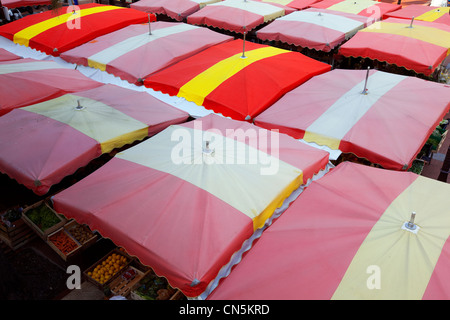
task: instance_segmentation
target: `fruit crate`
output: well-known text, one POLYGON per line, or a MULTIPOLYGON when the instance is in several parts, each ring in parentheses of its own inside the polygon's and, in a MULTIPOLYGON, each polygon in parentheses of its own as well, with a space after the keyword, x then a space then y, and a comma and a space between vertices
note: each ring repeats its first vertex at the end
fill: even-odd
POLYGON ((78 241, 82 247, 81 249, 84 250, 89 247, 96 242, 98 238, 97 234, 95 234, 91 231, 87 225, 77 223, 75 220, 71 220, 65 224, 64 227, 67 233, 78 241))
POLYGON ((67 219, 63 216, 59 214, 48 204, 47 200, 41 200, 34 204, 26 207, 23 209, 22 218, 26 224, 27 224, 37 233, 39 237, 46 241, 48 237, 48 235, 63 227, 66 222, 67 224, 67 219), (29 216, 33 210, 39 210, 41 209, 49 211, 49 215, 53 214, 55 223, 49 227, 43 228, 39 225, 34 222, 29 216))
POLYGON ((65 261, 69 260, 72 257, 81 250, 82 246, 75 238, 73 238, 63 227, 48 235, 48 237, 46 241, 49 246, 65 261), (63 238, 65 243, 58 244, 57 240, 63 238), (67 248, 63 251, 64 246, 67 248))
POLYGON ((35 238, 36 238, 36 233, 26 224, 22 218, 9 223, 4 222, 0 220, 0 239, 11 249, 15 250, 19 248, 35 238))
POLYGON ((166 279, 162 277, 158 277, 150 268, 150 272, 137 283, 133 287, 130 296, 132 300, 180 300, 185 297, 181 291, 173 288, 168 284, 166 279), (164 299, 158 293, 159 289, 163 289, 167 290, 164 299), (158 283, 153 291, 153 294, 150 294, 149 288, 153 286, 154 281, 160 282, 158 283), (144 289, 147 293, 147 295, 141 294, 140 289, 143 285, 144 289))
POLYGON ((96 286, 101 290, 105 290, 115 278, 121 275, 122 271, 127 268, 133 260, 127 253, 118 248, 115 248, 98 261, 88 268, 83 273, 87 280, 92 283, 96 286), (109 267, 110 266, 109 261, 112 261, 108 258, 114 255, 118 256, 122 262, 117 269, 109 267), (101 280, 102 273, 105 276, 105 271, 107 270, 111 270, 114 271, 110 274, 108 274, 108 278, 104 278, 104 280, 101 280), (100 272, 100 270, 104 270, 103 272, 100 272), (108 267, 105 265, 108 264, 108 267))
POLYGON ((112 294, 116 295, 120 295, 124 297, 128 297, 130 295, 131 291, 135 284, 141 281, 151 270, 148 268, 143 268, 138 266, 134 260, 118 277, 111 281, 109 287, 112 294))

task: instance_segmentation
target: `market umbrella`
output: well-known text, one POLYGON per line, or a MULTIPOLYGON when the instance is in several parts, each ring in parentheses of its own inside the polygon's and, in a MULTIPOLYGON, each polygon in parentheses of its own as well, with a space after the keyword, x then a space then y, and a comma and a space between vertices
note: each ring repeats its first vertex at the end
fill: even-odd
POLYGON ((308 8, 311 4, 318 2, 323 0, 255 0, 258 1, 267 2, 271 3, 275 3, 289 7, 294 9, 301 10, 308 8))
POLYGON ((21 59, 23 58, 10 52, 2 48, 0 48, 0 62, 7 61, 9 61, 14 60, 21 59))
POLYGON ((296 138, 337 149, 345 153, 352 153, 373 163, 389 169, 402 170, 408 169, 430 135, 450 109, 450 86, 414 77, 410 77, 373 70, 351 70, 335 69, 327 73, 315 77, 287 94, 267 110, 255 118, 255 124, 269 129, 275 128, 296 138))
MULTIPOLYGON (((61 7, 56 13, 52 10, 37 14, 30 15, 2 26, 0 26, 0 35, 17 43, 46 53, 50 55, 57 56, 61 53, 93 39, 99 36, 119 29, 132 24, 148 22, 149 17, 146 13, 133 9, 109 5, 91 3, 77 6, 61 7)), ((151 15, 150 20, 155 21, 155 16, 151 15)))
POLYGON ((359 15, 324 9, 309 8, 301 11, 297 11, 277 19, 261 29, 257 33, 257 38, 261 40, 277 41, 326 52, 330 51, 350 38, 359 30, 365 27, 368 22, 367 18, 359 15))
POLYGON ((390 18, 375 23, 364 29, 358 31, 356 35, 340 47, 339 53, 345 56, 360 57, 383 61, 429 76, 435 71, 448 55, 450 51, 450 26, 439 23, 423 21, 410 21, 403 19, 390 18))
POLYGON ((239 39, 211 47, 195 55, 150 76, 144 81, 144 85, 153 89, 173 96, 177 95, 213 111, 238 120, 249 120, 271 105, 284 94, 316 75, 329 71, 331 66, 305 56, 299 53, 245 41, 245 53, 243 49, 243 41, 239 39))
POLYGON ((402 300, 423 299, 444 300, 450 298, 449 274, 450 262, 450 217, 446 208, 450 185, 409 172, 397 172, 346 162, 333 169, 322 178, 312 183, 290 207, 264 233, 248 253, 208 298, 212 300, 282 300, 402 300), (415 211, 415 219, 410 218, 415 211))
POLYGON ((327 153, 294 140, 290 137, 258 128, 244 121, 237 121, 214 115, 208 116, 180 125, 172 126, 151 138, 118 154, 101 168, 81 181, 54 196, 53 203, 56 211, 91 227, 121 246, 158 274, 167 278, 171 286, 179 289, 190 298, 200 295, 217 275, 219 271, 254 233, 259 230, 291 193, 327 166, 328 160, 327 153))
POLYGON ((213 45, 233 40, 233 38, 213 31, 209 29, 176 22, 161 22, 151 23, 149 30, 149 25, 132 25, 119 30, 97 38, 87 43, 61 54, 61 58, 68 62, 100 69, 135 84, 142 84, 143 80, 149 75, 168 66, 184 59, 213 45))
POLYGON ((69 94, 37 104, 14 110, 0 119, 0 170, 39 195, 46 194, 52 185, 57 184, 65 177, 74 173, 78 169, 85 166, 92 160, 115 149, 155 134, 170 125, 186 121, 189 115, 145 93, 108 84, 90 90, 69 94))
POLYGON ((243 34, 251 31, 257 27, 267 22, 271 21, 296 10, 288 7, 259 1, 247 0, 225 0, 211 4, 192 14, 187 17, 187 23, 197 25, 203 25, 228 30, 234 32, 243 34))
POLYGON ((374 21, 382 19, 385 14, 401 9, 402 7, 401 5, 392 3, 381 2, 369 0, 323 0, 310 5, 311 7, 316 8, 326 9, 350 13, 352 13, 369 17, 374 21))
POLYGON ((52 0, 2 0, 1 2, 3 7, 8 7, 6 8, 11 9, 21 7, 32 6, 47 5, 51 5, 52 0))
POLYGON ((415 4, 411 4, 403 7, 399 10, 385 14, 384 19, 389 18, 399 18, 411 20, 414 17, 415 20, 427 21, 441 23, 445 24, 450 25, 450 7, 445 7, 427 6, 415 4))
POLYGON ((0 62, 0 117, 13 109, 40 102, 68 93, 73 92, 90 89, 102 85, 102 83, 92 80, 80 73, 79 71, 68 68, 53 61, 48 61, 27 58, 0 62))
POLYGON ((201 9, 206 5, 217 2, 222 0, 140 0, 130 4, 130 8, 150 13, 165 15, 173 19, 178 21, 182 21, 186 19, 189 15, 201 9))

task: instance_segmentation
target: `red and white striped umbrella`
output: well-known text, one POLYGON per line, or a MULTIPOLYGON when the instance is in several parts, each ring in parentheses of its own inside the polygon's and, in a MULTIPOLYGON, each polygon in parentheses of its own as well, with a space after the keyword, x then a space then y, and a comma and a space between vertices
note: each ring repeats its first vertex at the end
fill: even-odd
POLYGON ((328 153, 299 142, 288 136, 265 130, 243 121, 237 121, 213 115, 208 116, 180 125, 173 125, 151 138, 118 154, 110 161, 86 178, 54 196, 53 201, 56 211, 88 225, 138 257, 141 262, 151 267, 157 274, 166 277, 172 287, 179 288, 187 297, 199 296, 217 276, 220 270, 255 232, 264 226, 289 195, 326 167, 328 160, 328 153))
POLYGON ((0 62, 0 117, 14 109, 54 98, 64 94, 94 88, 102 85, 102 83, 92 80, 78 71, 66 67, 53 61, 38 60, 27 58, 0 62))
POLYGON ((225 0, 208 5, 200 10, 188 16, 186 21, 190 24, 209 26, 227 30, 238 33, 246 33, 251 31, 257 27, 263 24, 285 15, 294 11, 295 9, 277 4, 266 2, 250 0, 225 0))
POLYGON ((0 48, 0 62, 20 59, 23 58, 10 52, 2 48, 0 48))
POLYGON ((93 67, 112 74, 131 83, 141 85, 145 78, 151 74, 189 57, 214 45, 233 40, 231 36, 224 35, 205 28, 189 25, 184 23, 166 22, 161 21, 145 25, 132 25, 119 30, 97 38, 87 43, 61 54, 61 58, 69 62, 81 65, 93 67))
POLYGON ((300 11, 294 12, 279 18, 257 31, 257 38, 262 40, 277 41, 317 50, 328 52, 352 37, 359 30, 367 26, 368 22, 368 18, 363 16, 325 9, 320 9, 310 8, 300 11))
POLYGON ((396 172, 352 163, 344 161, 318 181, 313 182, 265 232, 243 259, 207 298, 213 300, 409 300, 421 299, 450 300, 450 216, 446 207, 450 190, 450 185, 409 172, 396 172))
POLYGON ((115 149, 153 135, 170 125, 186 121, 189 115, 145 93, 127 89, 112 85, 105 85, 93 89, 64 95, 44 102, 13 110, 0 118, 0 171, 6 174, 39 195, 46 194, 51 187, 104 153, 108 153, 115 149))
POLYGON ((332 149, 353 154, 389 169, 404 170, 410 167, 413 161, 433 131, 450 109, 450 86, 413 77, 409 77, 373 70, 369 71, 335 69, 325 74, 317 76, 295 89, 289 92, 267 110, 255 118, 255 124, 270 129, 275 128, 296 138, 321 145, 325 145, 332 149))
POLYGON ((140 0, 130 4, 130 8, 158 15, 165 15, 173 19, 178 21, 182 21, 186 19, 189 15, 201 9, 206 5, 217 2, 222 0, 140 0))

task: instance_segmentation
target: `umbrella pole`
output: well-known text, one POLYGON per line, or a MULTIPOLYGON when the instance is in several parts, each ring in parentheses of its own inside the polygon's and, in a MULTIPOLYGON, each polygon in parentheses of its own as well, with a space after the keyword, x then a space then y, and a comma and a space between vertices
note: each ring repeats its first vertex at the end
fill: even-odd
POLYGON ((150 14, 148 14, 148 19, 149 31, 149 35, 152 35, 151 28, 151 21, 150 14))
POLYGON ((243 37, 243 52, 241 58, 246 58, 245 53, 245 46, 246 36, 246 32, 244 32, 243 37))
POLYGON ((369 94, 368 93, 367 85, 369 73, 370 67, 368 67, 367 70, 365 80, 364 88, 362 92, 361 93, 365 95, 369 94))
POLYGON ((413 26, 413 22, 415 17, 413 16, 411 20, 410 26, 407 28, 412 28, 413 26))

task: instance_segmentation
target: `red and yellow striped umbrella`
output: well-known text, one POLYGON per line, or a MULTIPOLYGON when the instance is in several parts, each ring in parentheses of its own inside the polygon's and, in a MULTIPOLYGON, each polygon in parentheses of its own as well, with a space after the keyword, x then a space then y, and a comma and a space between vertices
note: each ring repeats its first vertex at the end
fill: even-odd
POLYGON ((432 22, 442 23, 450 25, 450 12, 449 14, 450 7, 443 7, 427 6, 415 4, 405 6, 399 10, 385 14, 384 18, 399 18, 411 20, 414 17, 415 20, 427 21, 432 22))
POLYGON ((38 60, 27 58, 0 62, 0 116, 5 114, 16 108, 22 107, 57 97, 67 93, 91 89, 102 85, 102 83, 93 80, 85 76, 78 71, 63 66, 53 61, 38 60))
MULTIPOLYGON (((128 8, 91 3, 78 6, 61 7, 56 14, 51 10, 38 14, 30 15, 2 26, 0 26, 0 35, 13 41, 18 44, 26 46, 46 53, 50 55, 57 56, 61 53, 84 43, 104 34, 111 32, 132 24, 148 22, 148 14, 140 11, 128 8)), ((151 20, 156 21, 155 15, 151 15, 151 20)))
POLYGON ((209 283, 215 279, 223 266, 229 263, 234 253, 239 251, 245 241, 269 219, 291 193, 305 183, 328 164, 328 153, 308 146, 284 135, 258 128, 244 121, 236 121, 212 114, 194 121, 172 126, 151 138, 119 154, 88 177, 56 195, 53 199, 55 209, 66 216, 88 225, 138 257, 141 262, 151 267, 157 274, 167 278, 172 287, 178 288, 189 297, 195 297, 204 292, 209 283))
POLYGON ((130 8, 150 13, 157 14, 165 15, 173 19, 178 21, 182 21, 186 19, 190 15, 204 7, 206 5, 217 2, 222 0, 140 0, 130 4, 130 8))
POLYGON ((63 95, 57 98, 22 108, 16 109, 0 118, 0 171, 32 190, 39 195, 46 194, 52 185, 56 184, 100 155, 155 134, 170 125, 186 121, 189 115, 143 92, 138 92, 112 85, 104 85, 100 87, 85 91, 63 95))
POLYGON ((338 166, 319 180, 312 183, 266 231, 242 260, 207 298, 213 300, 357 300, 414 300, 421 299, 450 300, 450 218, 447 207, 450 185, 409 172, 396 172, 345 162, 338 166))
POLYGON ((225 43, 216 45, 150 76, 144 81, 144 85, 158 91, 181 97, 219 113, 237 120, 249 120, 270 106, 284 94, 316 75, 329 71, 331 66, 305 56, 299 53, 245 41, 245 52, 243 52, 243 40, 236 40, 225 43))
POLYGON ((432 74, 436 69, 446 58, 450 52, 450 26, 444 24, 425 21, 409 21, 405 19, 388 18, 388 19, 375 23, 366 28, 361 30, 351 39, 340 48, 339 53, 345 56, 360 57, 387 62, 428 76, 432 74))

